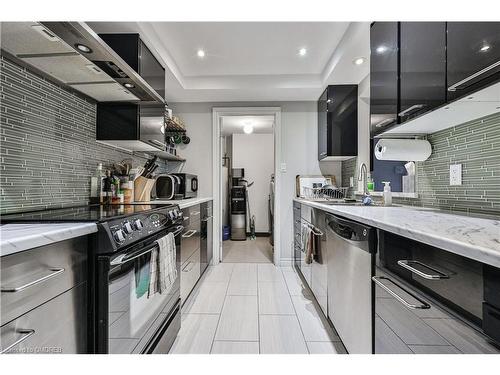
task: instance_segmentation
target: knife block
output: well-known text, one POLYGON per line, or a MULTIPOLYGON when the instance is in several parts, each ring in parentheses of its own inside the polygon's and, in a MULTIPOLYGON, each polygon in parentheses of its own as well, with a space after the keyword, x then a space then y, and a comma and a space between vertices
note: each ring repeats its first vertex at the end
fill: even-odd
POLYGON ((155 183, 155 179, 150 179, 140 176, 134 180, 134 202, 146 202, 151 201, 151 192, 153 187, 155 183))

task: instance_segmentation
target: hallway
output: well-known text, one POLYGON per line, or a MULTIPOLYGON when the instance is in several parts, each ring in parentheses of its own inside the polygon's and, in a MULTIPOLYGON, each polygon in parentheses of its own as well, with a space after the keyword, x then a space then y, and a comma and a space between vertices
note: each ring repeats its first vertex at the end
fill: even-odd
POLYGON ((311 354, 326 354, 345 353, 344 349, 337 335, 319 313, 319 308, 304 287, 294 269, 290 267, 276 267, 272 264, 240 263, 223 263, 210 267, 182 309, 182 327, 171 350, 172 354, 290 354, 294 353, 311 354))
POLYGON ((269 241, 269 237, 258 237, 254 240, 250 240, 248 237, 246 241, 234 241, 228 240, 223 242, 223 249, 222 253, 223 255, 222 262, 227 263, 273 263, 273 249, 269 241))

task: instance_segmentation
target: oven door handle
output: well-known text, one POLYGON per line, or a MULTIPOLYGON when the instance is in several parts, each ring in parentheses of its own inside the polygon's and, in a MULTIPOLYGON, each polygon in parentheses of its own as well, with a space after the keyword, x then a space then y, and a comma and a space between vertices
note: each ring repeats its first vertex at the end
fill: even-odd
MULTIPOLYGON (((145 250, 133 255, 129 257, 125 254, 119 256, 112 261, 110 263, 111 266, 120 266, 140 257, 151 252, 154 248, 158 246, 156 242, 155 243, 151 245, 145 250)), ((184 230, 183 226, 179 225, 172 233, 176 236, 184 230)))

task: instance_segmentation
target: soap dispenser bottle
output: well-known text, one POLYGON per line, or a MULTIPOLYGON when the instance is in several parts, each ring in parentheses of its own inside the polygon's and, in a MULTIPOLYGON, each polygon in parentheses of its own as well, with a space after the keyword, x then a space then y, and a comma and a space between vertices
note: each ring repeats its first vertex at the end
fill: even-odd
POLYGON ((389 181, 383 181, 384 186, 383 193, 383 205, 386 206, 391 206, 392 204, 392 194, 391 190, 390 183, 389 181))

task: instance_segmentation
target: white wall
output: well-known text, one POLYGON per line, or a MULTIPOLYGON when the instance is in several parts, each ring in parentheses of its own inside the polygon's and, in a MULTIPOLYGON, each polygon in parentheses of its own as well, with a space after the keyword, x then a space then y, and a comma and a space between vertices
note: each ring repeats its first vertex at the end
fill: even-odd
POLYGON ((186 125, 188 133, 192 140, 190 144, 182 148, 179 153, 186 157, 187 161, 183 168, 183 172, 199 174, 200 186, 199 196, 212 196, 212 145, 211 141, 212 123, 212 107, 280 107, 282 112, 281 116, 282 130, 281 155, 282 163, 286 164, 287 170, 281 176, 281 243, 282 247, 280 257, 283 263, 291 261, 293 254, 293 234, 292 201, 295 195, 295 177, 299 174, 334 174, 339 184, 341 180, 341 167, 340 162, 325 162, 319 163, 317 159, 317 104, 314 100, 310 102, 235 102, 193 103, 169 103, 175 115, 180 117, 186 125))
MULTIPOLYGON (((249 183, 255 182, 248 190, 251 215, 255 215, 256 232, 268 232, 269 228, 268 210, 269 187, 271 174, 274 174, 274 138, 273 134, 233 134, 233 149, 232 153, 233 157, 233 168, 244 168, 245 178, 249 183)), ((249 231, 249 221, 247 224, 247 231, 249 231)))

